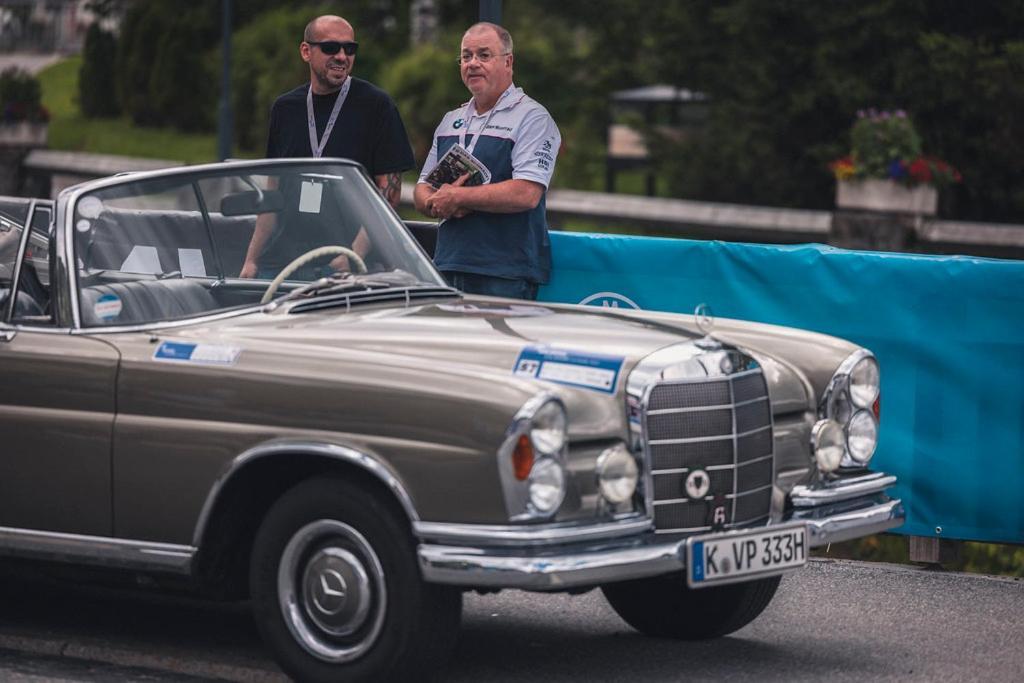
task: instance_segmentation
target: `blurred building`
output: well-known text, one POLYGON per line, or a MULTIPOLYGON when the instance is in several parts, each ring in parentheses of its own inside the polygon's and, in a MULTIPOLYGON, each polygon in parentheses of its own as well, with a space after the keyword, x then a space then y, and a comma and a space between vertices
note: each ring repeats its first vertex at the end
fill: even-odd
POLYGON ((115 11, 106 17, 100 17, 89 9, 92 0, 0 0, 0 52, 11 52, 18 51, 52 53, 74 53, 81 50, 88 27, 96 21, 102 21, 103 28, 115 32, 120 22, 120 13, 115 11))

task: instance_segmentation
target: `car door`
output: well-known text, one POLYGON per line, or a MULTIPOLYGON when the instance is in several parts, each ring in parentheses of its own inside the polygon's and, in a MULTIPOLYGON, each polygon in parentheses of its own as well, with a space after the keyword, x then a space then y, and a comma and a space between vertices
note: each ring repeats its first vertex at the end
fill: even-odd
POLYGON ((114 396, 118 354, 108 342, 82 335, 73 335, 54 318, 49 264, 53 254, 50 202, 4 200, 0 205, 0 320, 0 484, 0 542, 14 530, 24 539, 24 530, 84 535, 109 535, 111 531, 111 437, 115 406, 114 396))

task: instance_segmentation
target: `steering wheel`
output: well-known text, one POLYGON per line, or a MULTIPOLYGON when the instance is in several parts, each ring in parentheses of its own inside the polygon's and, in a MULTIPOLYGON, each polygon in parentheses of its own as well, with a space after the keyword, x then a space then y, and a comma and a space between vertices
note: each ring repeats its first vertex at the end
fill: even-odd
POLYGON ((324 256, 342 254, 346 256, 359 274, 367 273, 367 268, 362 258, 350 248, 338 245, 329 245, 313 249, 297 257, 284 267, 269 285, 260 302, 262 304, 269 302, 283 281, 298 269, 310 262, 324 256))

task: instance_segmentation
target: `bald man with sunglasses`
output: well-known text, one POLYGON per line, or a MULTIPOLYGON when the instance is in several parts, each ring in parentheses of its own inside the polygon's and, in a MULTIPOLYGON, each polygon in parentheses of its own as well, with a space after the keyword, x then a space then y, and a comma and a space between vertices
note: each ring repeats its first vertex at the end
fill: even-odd
MULTIPOLYGON (((414 167, 415 161, 406 130, 394 101, 381 89, 369 82, 352 76, 358 48, 353 27, 341 16, 323 15, 307 23, 299 49, 301 58, 309 65, 310 81, 278 97, 271 110, 266 158, 341 157, 357 161, 365 167, 381 193, 391 205, 397 207, 401 191, 401 173, 414 167)), ((287 255, 274 253, 274 220, 270 214, 258 221, 240 276, 248 278, 268 275, 288 263, 287 255)), ((371 249, 364 231, 360 231, 350 246, 362 256, 371 249)), ((342 256, 331 263, 339 269, 346 267, 346 259, 342 256)))

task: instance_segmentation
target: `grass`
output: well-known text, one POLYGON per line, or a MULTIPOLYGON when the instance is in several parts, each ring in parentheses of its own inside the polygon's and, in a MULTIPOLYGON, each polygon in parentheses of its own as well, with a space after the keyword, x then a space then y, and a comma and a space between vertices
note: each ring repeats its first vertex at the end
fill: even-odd
MULTIPOLYGON (((1024 546, 965 541, 961 544, 959 558, 943 564, 944 569, 956 571, 1017 577, 1024 577, 1024 546)), ((891 534, 881 534, 815 549, 811 556, 826 558, 849 559, 904 564, 912 564, 909 559, 909 542, 907 536, 891 534)))
POLYGON ((86 119, 78 108, 78 78, 82 60, 80 56, 74 56, 57 62, 39 73, 44 103, 52 115, 48 131, 48 145, 50 149, 121 155, 196 163, 216 160, 217 144, 216 135, 184 133, 170 128, 152 128, 135 125, 126 117, 106 119, 86 119))

